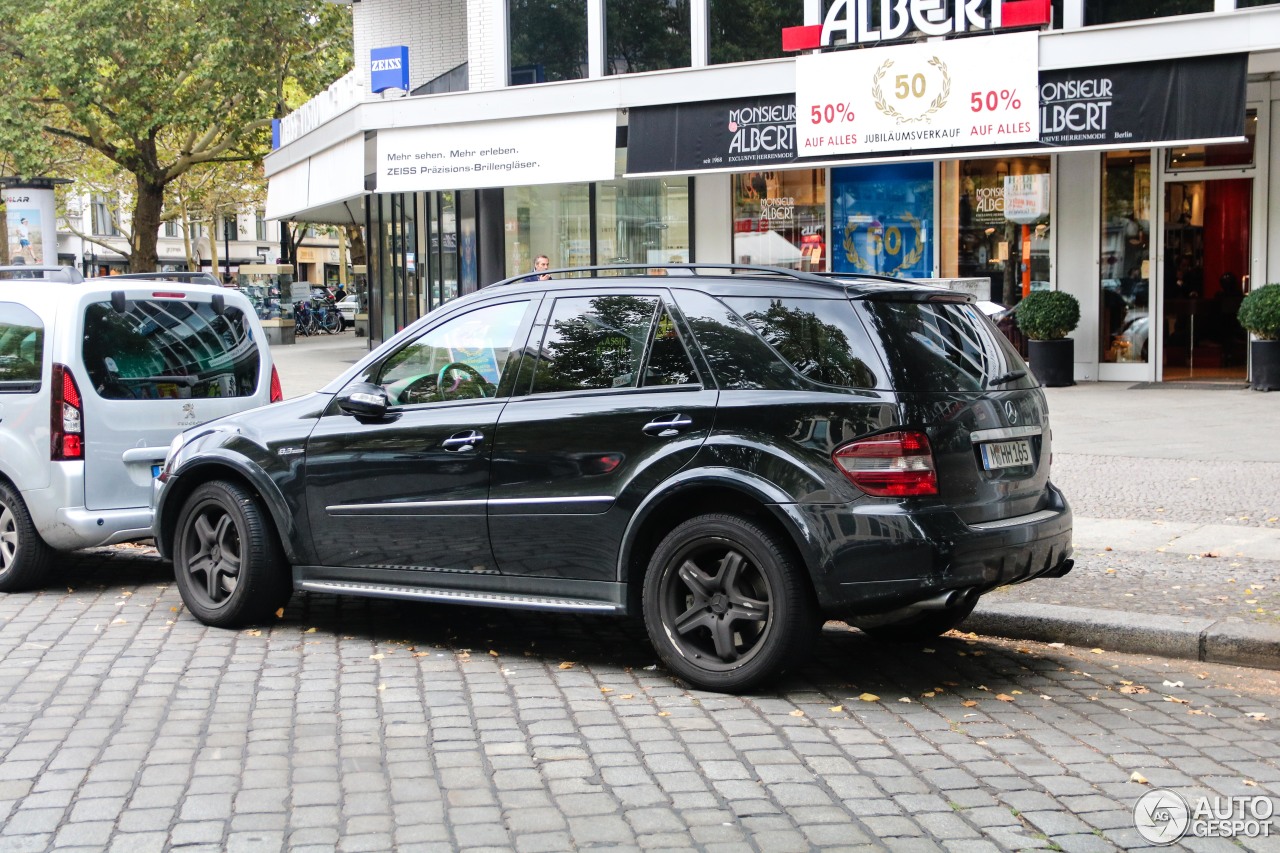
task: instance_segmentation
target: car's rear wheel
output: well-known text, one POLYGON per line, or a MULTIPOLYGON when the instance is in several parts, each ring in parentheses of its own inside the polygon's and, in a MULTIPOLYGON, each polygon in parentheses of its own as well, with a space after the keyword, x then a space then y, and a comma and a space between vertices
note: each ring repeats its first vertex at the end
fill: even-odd
POLYGON ((6 482, 0 482, 0 592, 14 592, 26 590, 38 585, 47 577, 52 563, 54 552, 42 539, 36 529, 24 501, 16 489, 6 482))
POLYGON ((662 541, 651 558, 644 583, 643 608, 647 634, 669 669, 695 687, 724 692, 742 692, 782 673, 787 666, 803 663, 821 624, 808 578, 780 537, 746 519, 730 515, 703 515, 680 524, 662 541))
POLYGON ((287 603, 293 589, 286 562, 272 523, 256 496, 238 484, 225 481, 213 481, 199 486, 188 498, 179 516, 174 547, 175 577, 185 605, 201 622, 215 627, 232 628, 263 621, 287 603))
POLYGON ((917 642, 931 640, 959 626, 973 611, 977 603, 977 595, 970 600, 958 606, 937 610, 922 610, 897 620, 887 621, 877 617, 854 618, 849 620, 851 624, 877 639, 894 642, 917 642))

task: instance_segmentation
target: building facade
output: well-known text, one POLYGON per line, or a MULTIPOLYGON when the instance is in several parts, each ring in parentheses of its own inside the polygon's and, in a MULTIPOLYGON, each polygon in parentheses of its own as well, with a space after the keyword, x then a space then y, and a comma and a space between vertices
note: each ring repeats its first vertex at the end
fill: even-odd
POLYGON ((797 0, 768 9, 738 0, 369 0, 354 4, 356 69, 280 125, 279 147, 267 158, 268 217, 365 225, 368 239, 371 341, 376 343, 444 301, 531 268, 542 253, 554 268, 588 264, 765 263, 807 270, 975 280, 984 296, 1010 306, 1035 289, 1067 290, 1081 301, 1082 321, 1074 333, 1076 380, 1158 381, 1246 377, 1247 345, 1233 312, 1247 288, 1280 279, 1280 0, 797 0))

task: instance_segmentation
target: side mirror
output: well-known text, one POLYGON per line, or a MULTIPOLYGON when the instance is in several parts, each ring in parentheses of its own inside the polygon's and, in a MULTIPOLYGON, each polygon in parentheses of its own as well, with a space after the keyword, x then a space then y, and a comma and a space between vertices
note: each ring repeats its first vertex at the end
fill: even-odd
POLYGON ((338 407, 343 413, 362 418, 380 419, 386 416, 389 410, 389 399, 384 389, 380 386, 362 382, 351 386, 338 397, 337 402, 338 407))

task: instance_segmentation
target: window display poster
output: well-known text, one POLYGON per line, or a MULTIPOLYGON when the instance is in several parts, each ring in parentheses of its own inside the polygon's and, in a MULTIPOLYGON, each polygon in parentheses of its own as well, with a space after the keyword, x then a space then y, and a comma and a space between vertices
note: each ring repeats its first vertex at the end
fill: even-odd
POLYGON ((931 163, 905 163, 836 168, 832 170, 832 255, 834 272, 881 274, 911 278, 931 277, 933 266, 934 200, 933 167, 931 163))
POLYGON ((43 265, 57 263, 54 191, 50 189, 15 186, 6 186, 2 192, 6 209, 6 227, 11 262, 15 264, 43 265))

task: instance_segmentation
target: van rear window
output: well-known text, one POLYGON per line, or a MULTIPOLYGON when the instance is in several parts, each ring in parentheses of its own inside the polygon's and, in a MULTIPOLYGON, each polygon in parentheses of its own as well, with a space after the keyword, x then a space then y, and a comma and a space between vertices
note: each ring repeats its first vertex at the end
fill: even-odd
POLYGON ((31 393, 39 390, 43 364, 43 325, 38 316, 25 306, 19 304, 0 302, 0 393, 31 393))
POLYGON ((246 316, 237 308, 228 306, 220 316, 208 302, 139 299, 126 301, 124 312, 117 313, 108 301, 88 305, 84 325, 83 360, 95 392, 104 399, 180 399, 210 397, 247 397, 256 393, 261 358, 246 316))

